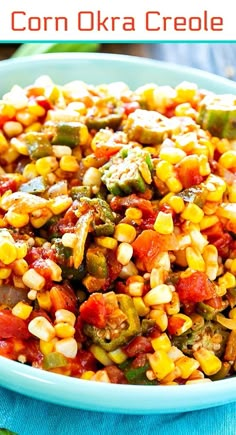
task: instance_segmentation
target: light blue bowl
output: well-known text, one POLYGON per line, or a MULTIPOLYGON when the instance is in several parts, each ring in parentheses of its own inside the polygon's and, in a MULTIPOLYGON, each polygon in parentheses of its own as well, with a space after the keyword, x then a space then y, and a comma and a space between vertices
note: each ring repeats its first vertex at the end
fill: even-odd
MULTIPOLYGON (((140 386, 107 384, 90 381, 85 381, 51 373, 37 369, 0 357, 0 385, 11 390, 42 400, 71 407, 99 411, 135 414, 146 414, 180 412, 207 408, 235 401, 236 397, 236 379, 233 378, 215 382, 192 385, 174 386, 140 386)), ((189 68, 141 58, 118 55, 100 54, 73 54, 58 54, 42 55, 29 58, 22 58, 0 62, 0 95, 6 92, 15 84, 23 86, 31 84, 38 76, 48 74, 56 83, 63 84, 69 81, 77 79, 93 84, 106 83, 117 81, 124 81, 133 89, 141 85, 152 82, 174 86, 184 80, 195 82, 199 87, 220 93, 236 93, 236 83, 211 74, 189 68)))

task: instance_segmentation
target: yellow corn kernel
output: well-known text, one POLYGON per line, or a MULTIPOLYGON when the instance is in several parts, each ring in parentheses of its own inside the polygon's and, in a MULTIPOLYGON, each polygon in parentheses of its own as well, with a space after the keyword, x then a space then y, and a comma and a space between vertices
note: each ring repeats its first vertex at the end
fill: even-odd
POLYGON ((71 325, 72 326, 74 326, 76 321, 76 316, 71 311, 64 309, 60 309, 55 312, 55 322, 56 324, 62 322, 64 322, 71 325))
POLYGON ((95 237, 95 241, 97 245, 111 250, 116 249, 116 248, 118 244, 117 240, 111 237, 105 236, 95 237))
POLYGON ((120 278, 125 279, 126 279, 132 276, 137 275, 138 275, 138 270, 134 263, 131 261, 125 266, 123 266, 121 271, 119 275, 120 278))
POLYGON ((101 184, 101 172, 95 167, 89 167, 85 173, 83 179, 83 185, 88 186, 100 186, 101 184))
POLYGON ((173 177, 169 177, 166 181, 166 184, 170 191, 174 193, 180 193, 178 192, 182 191, 183 187, 179 179, 174 176, 171 176, 173 177))
POLYGON ((175 335, 179 336, 180 335, 181 335, 189 329, 191 328, 193 323, 191 318, 184 314, 180 313, 172 316, 172 318, 178 320, 182 320, 183 322, 183 323, 180 327, 176 329, 175 335))
POLYGON ((149 313, 150 309, 145 304, 142 297, 138 296, 132 297, 134 305, 137 312, 140 317, 144 317, 145 316, 149 313))
POLYGON ((190 231, 190 236, 192 244, 192 247, 197 249, 200 253, 202 253, 204 249, 208 244, 208 241, 206 237, 198 230, 193 229, 193 230, 190 231))
POLYGON ((213 281, 215 280, 218 274, 218 252, 217 248, 213 245, 207 245, 204 249, 203 254, 203 258, 205 262, 205 271, 209 279, 213 281))
POLYGON ((216 224, 219 220, 220 219, 216 216, 204 216, 200 222, 199 225, 200 225, 200 229, 203 230, 204 230, 216 224))
POLYGON ((225 273, 225 274, 218 279, 218 283, 221 287, 223 285, 226 289, 235 287, 236 283, 236 279, 234 275, 232 273, 228 272, 225 273))
POLYGON ((198 271, 205 272, 205 263, 203 258, 199 250, 189 247, 187 247, 186 250, 186 257, 187 263, 190 269, 198 271))
POLYGON ((131 220, 137 220, 141 219, 143 214, 142 215, 142 211, 137 208, 133 207, 130 207, 126 209, 125 214, 126 217, 131 220))
POLYGON ((42 290, 45 285, 46 282, 44 277, 42 276, 37 272, 33 269, 28 269, 24 274, 22 278, 23 282, 26 286, 30 288, 38 291, 42 290))
POLYGON ((174 291, 172 294, 172 300, 168 303, 165 305, 165 309, 168 315, 171 315, 178 314, 180 310, 180 302, 178 293, 174 291))
POLYGON ((25 128, 25 133, 30 132, 38 132, 42 130, 42 124, 39 122, 35 122, 33 123, 29 126, 25 128))
POLYGON ((71 206, 72 202, 72 198, 71 198, 66 195, 61 195, 54 198, 49 201, 49 205, 50 209, 54 215, 57 215, 62 213, 68 209, 71 206))
POLYGON ((26 271, 27 271, 29 267, 27 263, 24 259, 18 259, 16 260, 15 260, 12 266, 13 273, 18 276, 23 276, 26 271))
POLYGON ((128 357, 127 356, 122 350, 123 349, 119 348, 112 351, 108 352, 108 355, 111 360, 115 363, 117 364, 121 364, 125 361, 126 361, 128 357))
POLYGON ((208 188, 207 201, 218 202, 222 201, 222 199, 223 195, 226 190, 227 186, 225 181, 220 177, 213 174, 210 174, 205 183, 207 190, 208 188))
POLYGON ((229 318, 232 319, 236 319, 236 307, 232 308, 229 312, 229 318))
POLYGON ((73 337, 68 337, 70 338, 65 338, 58 340, 55 344, 55 351, 62 353, 65 356, 69 358, 75 358, 76 355, 78 350, 78 345, 76 341, 73 337))
POLYGON ((76 158, 74 156, 70 155, 65 155, 61 157, 60 162, 60 166, 61 170, 68 172, 77 172, 79 168, 79 165, 76 158))
POLYGON ((29 103, 27 107, 27 109, 29 113, 38 117, 44 116, 45 114, 45 110, 42 106, 38 105, 35 101, 29 101, 29 103))
POLYGON ((196 84, 191 82, 185 81, 183 81, 175 87, 176 93, 176 99, 179 101, 188 102, 192 102, 197 94, 198 88, 196 84))
POLYGON ((53 352, 55 343, 55 338, 51 340, 52 341, 47 342, 43 340, 40 339, 39 344, 40 351, 44 354, 42 355, 46 355, 52 352, 53 352))
POLYGON ((52 340, 55 336, 55 330, 53 326, 46 318, 42 316, 37 316, 39 317, 36 317, 30 321, 28 326, 29 332, 41 340, 48 342, 52 340))
POLYGON ((27 127, 36 121, 37 121, 37 119, 35 115, 31 114, 30 113, 23 110, 22 111, 18 111, 16 114, 16 120, 20 123, 27 127))
POLYGON ((155 231, 161 234, 172 234, 173 232, 174 226, 173 222, 172 215, 171 213, 165 213, 161 211, 158 214, 154 224, 154 227, 155 231))
POLYGON ((180 103, 182 104, 178 104, 175 109, 175 116, 178 116, 183 117, 187 116, 192 118, 195 119, 197 114, 196 111, 197 110, 194 110, 190 103, 180 103))
POLYGON ((133 249, 132 245, 126 242, 121 242, 118 247, 116 253, 116 257, 118 262, 122 264, 124 266, 128 264, 131 259, 133 255, 133 249))
POLYGON ((11 263, 16 260, 17 256, 17 250, 14 244, 11 242, 2 238, 1 240, 0 238, 0 260, 6 265, 10 264, 11 263))
POLYGON ((223 166, 224 168, 228 169, 236 167, 236 150, 228 150, 221 155, 219 159, 219 164, 223 166))
POLYGON ((149 316, 150 319, 154 320, 156 324, 160 329, 163 333, 167 328, 168 324, 168 319, 167 315, 163 309, 154 309, 150 311, 148 316, 149 316))
POLYGON ((236 259, 233 259, 230 265, 230 270, 232 274, 236 275, 236 259))
POLYGON ((27 243, 23 242, 16 242, 15 247, 16 245, 17 253, 17 259, 22 259, 26 256, 28 248, 27 243))
POLYGON ((31 225, 35 228, 40 228, 47 223, 48 220, 52 217, 53 213, 49 210, 47 208, 43 208, 39 210, 37 210, 32 212, 30 219, 30 221, 31 225))
POLYGON ((155 351, 160 350, 164 350, 162 351, 168 352, 171 348, 171 343, 169 338, 167 334, 166 333, 162 333, 160 336, 153 339, 151 341, 152 346, 155 351))
POLYGON ((200 223, 204 215, 204 213, 202 209, 195 204, 193 203, 188 203, 185 208, 183 212, 181 213, 181 217, 184 219, 194 223, 200 223))
POLYGON ((95 372, 91 371, 86 371, 81 375, 80 379, 85 380, 91 380, 92 378, 95 374, 95 372))
POLYGON ((175 145, 179 148, 187 153, 189 153, 197 143, 197 137, 196 133, 191 132, 181 135, 177 136, 176 139, 175 145))
POLYGON ((148 291, 144 297, 144 302, 147 306, 151 306, 161 304, 169 303, 172 299, 172 292, 169 286, 165 284, 161 284, 157 286, 148 291))
POLYGON ((203 348, 199 349, 193 353, 194 358, 198 361, 202 370, 207 376, 211 376, 215 374, 221 369, 222 363, 220 359, 211 351, 208 351, 210 350, 203 348))
POLYGON ((57 263, 50 259, 46 259, 45 262, 50 269, 51 273, 51 278, 53 281, 60 282, 62 279, 62 270, 60 266, 57 263))
POLYGON ((169 198, 168 203, 176 213, 182 213, 185 207, 185 204, 183 199, 182 198, 175 195, 174 195, 169 198))
POLYGON ((58 163, 56 157, 51 156, 48 156, 38 159, 35 164, 36 168, 36 169, 39 175, 45 176, 55 171, 58 167, 58 163))
POLYGON ((162 160, 158 162, 156 168, 156 174, 159 179, 164 182, 169 178, 172 176, 174 176, 174 169, 172 164, 164 160, 162 160))
POLYGON ((132 243, 136 237, 136 229, 132 226, 128 224, 123 223, 119 223, 121 224, 116 225, 115 230, 113 237, 120 242, 123 242, 132 243))
POLYGON ((0 152, 1 154, 7 151, 8 150, 8 146, 9 146, 8 142, 2 132, 0 132, 0 152))
POLYGON ((179 368, 181 373, 180 376, 184 379, 188 379, 191 374, 198 368, 200 364, 199 363, 196 359, 185 356, 182 356, 182 357, 176 360, 175 362, 175 366, 179 368))
POLYGON ((165 160, 171 164, 176 164, 180 162, 186 155, 186 153, 182 150, 178 148, 171 147, 167 147, 163 146, 160 150, 159 157, 163 160, 165 160))
POLYGON ((65 338, 73 337, 75 333, 75 329, 71 324, 63 322, 59 322, 54 325, 55 332, 57 337, 60 338, 64 339, 65 338))
POLYGON ((165 278, 165 272, 163 267, 158 267, 160 268, 154 268, 151 270, 150 277, 150 285, 151 289, 152 289, 161 284, 164 284, 165 278))
POLYGON ((130 296, 135 297, 141 297, 143 294, 144 287, 144 283, 145 282, 136 280, 134 281, 129 283, 128 288, 128 292, 130 296))
POLYGON ((171 371, 168 375, 164 377, 160 383, 162 385, 173 385, 173 381, 178 378, 180 378, 181 373, 179 368, 177 367, 175 367, 173 371, 171 371))
POLYGON ((33 309, 33 307, 27 304, 22 301, 19 301, 12 309, 12 314, 15 316, 25 320, 29 317, 33 309))
POLYGON ((168 351, 168 355, 174 362, 183 356, 184 356, 183 352, 178 348, 175 346, 171 346, 170 350, 168 351))
POLYGON ((3 128, 4 133, 10 138, 14 136, 17 136, 23 132, 23 128, 21 124, 19 122, 13 121, 8 121, 4 123, 3 128))
POLYGON ((107 352, 102 348, 98 345, 92 344, 89 349, 90 351, 97 360, 98 361, 104 366, 111 365, 113 361, 112 360, 109 356, 107 352))
POLYGON ((24 178, 27 178, 25 179, 30 180, 38 176, 38 174, 35 163, 29 163, 24 167, 23 174, 24 178))
POLYGON ((171 372, 173 371, 175 367, 174 363, 164 350, 158 350, 153 353, 155 354, 149 354, 148 357, 149 363, 151 367, 151 368, 155 374, 157 379, 160 381, 164 378, 171 372))
POLYGON ((110 383, 110 380, 108 375, 106 371, 104 370, 99 370, 92 376, 91 380, 98 382, 110 383))
POLYGON ((10 277, 9 276, 11 275, 12 270, 9 268, 0 268, 0 280, 6 279, 10 277))
POLYGON ((200 155, 199 158, 199 171, 200 175, 205 176, 209 175, 211 173, 211 169, 208 161, 208 157, 205 155, 200 155))
POLYGON ((50 310, 52 305, 49 291, 44 291, 46 292, 37 292, 36 295, 37 300, 40 307, 41 308, 47 310, 45 311, 49 311, 50 310))
POLYGON ((29 222, 29 215, 27 214, 21 213, 23 214, 17 213, 15 212, 10 209, 5 215, 5 218, 10 225, 16 228, 21 228, 28 224, 29 222))
MULTIPOLYGON (((1 160, 5 162, 4 163, 10 164, 14 162, 19 156, 19 154, 17 150, 11 145, 9 145, 8 150, 5 152, 1 154, 1 160)), ((8 172, 10 172, 9 170, 8 172)))

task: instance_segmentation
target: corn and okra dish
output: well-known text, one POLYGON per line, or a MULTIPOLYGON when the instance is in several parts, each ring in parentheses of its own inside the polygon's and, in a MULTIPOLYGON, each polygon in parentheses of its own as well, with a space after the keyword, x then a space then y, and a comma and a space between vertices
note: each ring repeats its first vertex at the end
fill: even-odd
POLYGON ((175 87, 148 84, 132 90, 122 82, 93 86, 77 80, 63 85, 56 85, 49 76, 43 76, 24 88, 16 85, 2 96, 0 104, 0 355, 39 369, 86 380, 123 384, 170 385, 210 382, 235 375, 236 365, 236 97, 232 95, 219 95, 200 89, 194 83, 184 82, 175 87))

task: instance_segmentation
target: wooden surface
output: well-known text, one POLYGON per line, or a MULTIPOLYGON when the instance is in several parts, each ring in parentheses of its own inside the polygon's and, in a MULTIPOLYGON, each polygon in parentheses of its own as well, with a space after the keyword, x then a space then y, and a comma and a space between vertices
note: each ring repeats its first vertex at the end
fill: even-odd
MULTIPOLYGON (((180 43, 172 44, 174 43, 142 44, 129 44, 125 43, 121 44, 115 44, 101 44, 100 51, 108 53, 126 54, 131 55, 151 58, 184 65, 190 66, 215 73, 236 81, 236 43, 191 43, 193 44, 180 43)), ((8 58, 14 53, 19 44, 0 44, 0 60, 8 58)))

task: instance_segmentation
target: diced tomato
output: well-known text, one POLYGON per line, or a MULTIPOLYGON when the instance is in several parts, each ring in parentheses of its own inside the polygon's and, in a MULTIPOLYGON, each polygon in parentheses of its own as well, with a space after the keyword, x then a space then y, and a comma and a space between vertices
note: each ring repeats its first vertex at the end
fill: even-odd
POLYGON ((108 276, 106 280, 104 285, 102 287, 103 290, 105 290, 116 280, 119 275, 121 271, 122 267, 121 263, 118 262, 115 251, 109 250, 109 252, 107 252, 106 258, 108 270, 108 276))
POLYGON ((217 296, 214 296, 216 297, 207 300, 207 305, 208 305, 217 310, 220 310, 223 306, 223 302, 221 297, 217 296))
POLYGON ((130 102, 126 102, 124 105, 125 114, 127 115, 127 116, 135 111, 140 108, 140 104, 136 101, 132 101, 130 102))
POLYGON ((139 353, 143 353, 152 352, 153 350, 152 346, 149 339, 143 336, 138 336, 134 338, 127 346, 123 347, 123 351, 127 354, 128 357, 134 357, 138 355, 139 353))
POLYGON ((0 339, 16 338, 21 339, 28 339, 31 335, 28 330, 27 322, 24 320, 20 318, 13 315, 10 310, 0 310, 0 339))
POLYGON ((209 243, 214 245, 217 248, 219 256, 223 257, 224 258, 228 257, 231 243, 233 239, 232 238, 229 233, 228 233, 224 231, 222 223, 218 222, 218 223, 211 227, 206 230, 203 231, 203 234, 207 236, 209 243))
POLYGON ((10 359, 15 359, 14 345, 14 341, 13 339, 10 339, 6 340, 0 340, 0 355, 10 359))
POLYGON ((110 365, 105 367, 105 371, 106 371, 111 383, 118 384, 126 384, 128 383, 121 369, 114 365, 110 365))
POLYGON ((44 259, 40 258, 33 262, 33 263, 31 267, 38 273, 42 276, 47 280, 51 280, 52 278, 52 271, 50 267, 47 264, 44 259))
POLYGON ((147 355, 144 353, 139 353, 134 359, 132 362, 131 366, 132 368, 136 368, 143 367, 147 362, 147 355))
POLYGON ((27 341, 27 346, 25 346, 24 352, 22 352, 26 357, 27 362, 35 365, 35 363, 41 363, 43 359, 43 355, 39 347, 39 341, 35 339, 31 339, 27 341))
POLYGON ((131 194, 131 195, 124 197, 120 197, 116 196, 112 199, 110 203, 110 207, 115 211, 121 211, 123 207, 124 208, 133 207, 139 208, 142 211, 145 216, 154 216, 155 214, 151 201, 147 200, 148 199, 141 198, 135 194, 131 194))
POLYGON ((216 294, 214 286, 208 278, 206 274, 202 272, 197 271, 188 276, 189 277, 180 278, 176 286, 176 291, 178 292, 180 300, 183 303, 193 302, 195 303, 204 301, 210 299, 215 298, 216 294))
POLYGON ((50 290, 50 297, 52 305, 51 312, 54 313, 58 310, 61 309, 65 309, 74 313, 76 313, 77 309, 77 299, 75 294, 71 287, 67 284, 63 284, 65 285, 54 285, 50 290))
POLYGON ((109 145, 101 143, 100 145, 96 145, 96 147, 94 151, 95 156, 98 158, 104 158, 102 157, 108 158, 115 154, 122 148, 122 144, 115 144, 109 145))
POLYGON ((183 188, 188 188, 199 184, 204 181, 204 177, 200 174, 198 161, 192 156, 187 156, 176 168, 178 176, 178 177, 180 181, 183 186, 183 188))
POLYGON ((69 365, 68 363, 71 372, 71 376, 76 377, 80 377, 84 372, 89 371, 97 371, 96 362, 96 361, 92 353, 88 351, 84 350, 79 350, 75 358, 69 360, 69 365))
POLYGON ((173 317, 169 317, 168 322, 168 330, 169 334, 174 335, 175 335, 178 329, 182 327, 184 323, 184 319, 173 317))
POLYGON ((134 252, 134 256, 141 261, 144 267, 148 272, 152 270, 153 267, 155 267, 155 262, 156 258, 160 252, 177 249, 177 244, 176 239, 174 234, 168 235, 164 235, 158 234, 156 231, 149 229, 143 231, 136 239, 132 244, 134 252))
POLYGON ((37 103, 39 105, 45 109, 47 111, 53 108, 52 104, 51 103, 45 96, 41 95, 40 95, 36 97, 35 100, 37 103))
POLYGON ((82 320, 98 328, 104 328, 106 325, 106 319, 107 313, 106 309, 105 300, 102 294, 100 293, 94 293, 90 295, 90 297, 86 301, 81 304, 80 309, 80 315, 82 320))
POLYGON ((6 191, 11 190, 13 192, 15 192, 17 189, 17 184, 16 180, 12 179, 9 179, 3 176, 0 180, 0 195, 3 195, 6 191))

